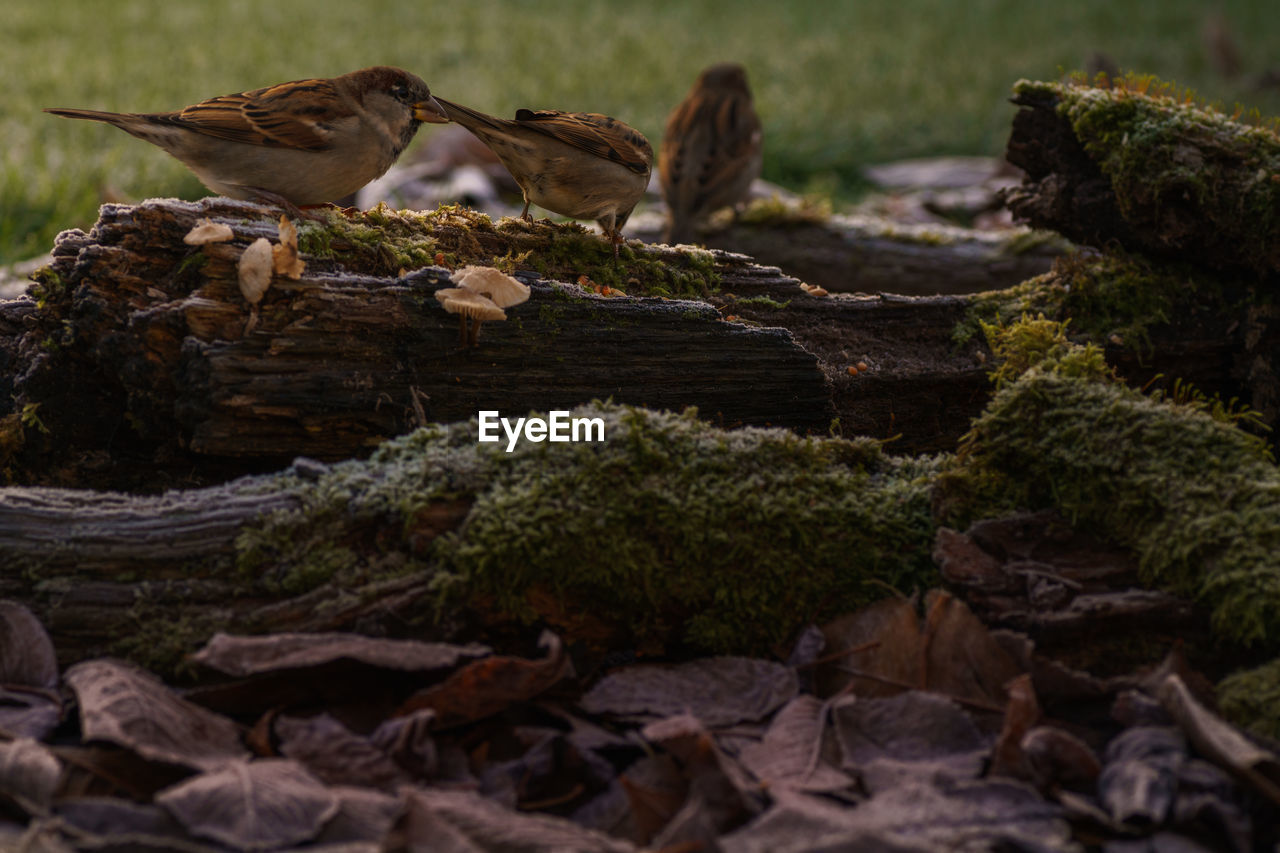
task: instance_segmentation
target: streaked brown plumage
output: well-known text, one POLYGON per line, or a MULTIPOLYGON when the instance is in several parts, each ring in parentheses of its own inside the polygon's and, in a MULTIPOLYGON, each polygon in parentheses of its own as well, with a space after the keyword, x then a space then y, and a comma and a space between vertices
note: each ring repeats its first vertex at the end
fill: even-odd
POLYGON ((237 94, 218 96, 171 113, 114 113, 105 111, 55 108, 44 111, 60 116, 106 122, 160 147, 185 164, 213 192, 240 199, 258 199, 301 206, 325 203, 349 194, 385 172, 410 142, 422 122, 447 122, 424 81, 399 68, 377 66, 326 79, 304 79, 237 94))
POLYGON ((702 72, 685 98, 668 117, 661 146, 659 177, 668 212, 664 241, 670 243, 686 242, 693 238, 696 228, 709 214, 722 207, 738 204, 746 199, 751 184, 760 174, 762 163, 762 131, 743 67, 733 62, 709 66, 702 72))
POLYGON ((522 217, 528 220, 531 203, 573 219, 596 219, 614 246, 615 257, 621 240, 621 230, 647 186, 652 167, 653 151, 645 136, 619 120, 602 114, 519 109, 514 120, 498 118, 440 98, 439 102, 450 119, 463 126, 488 145, 521 187, 525 203, 522 217))

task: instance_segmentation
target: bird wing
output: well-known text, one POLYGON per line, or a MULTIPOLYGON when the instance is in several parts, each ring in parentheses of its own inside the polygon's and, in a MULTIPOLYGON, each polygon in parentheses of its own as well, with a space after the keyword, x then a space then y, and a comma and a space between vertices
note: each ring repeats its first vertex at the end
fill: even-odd
POLYGON ((516 122, 584 151, 619 163, 637 174, 648 174, 651 168, 652 150, 647 140, 632 128, 609 116, 591 113, 569 113, 552 110, 537 111, 522 109, 516 112, 516 122))
POLYGON ((329 80, 311 79, 290 82, 242 93, 215 97, 188 107, 167 117, 170 122, 210 136, 248 144, 316 151, 331 148, 330 131, 334 121, 355 115, 329 80))

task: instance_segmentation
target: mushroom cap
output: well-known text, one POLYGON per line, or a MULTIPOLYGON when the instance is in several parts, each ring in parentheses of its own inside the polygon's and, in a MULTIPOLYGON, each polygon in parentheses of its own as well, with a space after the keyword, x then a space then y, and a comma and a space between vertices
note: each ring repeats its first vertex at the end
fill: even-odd
POLYGON ((435 296, 448 313, 455 313, 484 322, 506 319, 505 311, 485 296, 464 288, 447 288, 436 291, 435 296))
POLYGON ((256 240, 243 251, 237 266, 238 283, 243 296, 252 305, 258 304, 271 283, 273 271, 273 258, 272 247, 269 241, 263 237, 256 240))
POLYGON ((508 307, 525 302, 530 296, 530 287, 492 267, 480 266, 466 266, 454 272, 450 279, 462 288, 487 296, 494 304, 501 308, 508 307))

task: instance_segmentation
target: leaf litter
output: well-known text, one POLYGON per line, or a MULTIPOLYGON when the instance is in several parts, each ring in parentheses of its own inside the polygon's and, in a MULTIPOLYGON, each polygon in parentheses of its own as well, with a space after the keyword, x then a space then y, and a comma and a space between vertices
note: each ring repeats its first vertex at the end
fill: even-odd
MULTIPOLYGON (((1021 516, 939 533, 935 556, 952 586, 914 598, 892 598, 801 633, 785 661, 733 657, 631 662, 577 672, 565 641, 545 631, 532 658, 499 653, 489 646, 375 638, 343 633, 213 637, 191 660, 203 669, 196 683, 180 691, 126 661, 84 660, 59 672, 51 641, 35 616, 12 602, 0 602, 0 843, 19 838, 51 850, 726 851, 1017 849, 1271 849, 1280 838, 1280 763, 1274 745, 1229 725, 1215 713, 1210 687, 1176 643, 1156 665, 1125 667, 1111 659, 1097 675, 1088 665, 1091 636, 1078 599, 1089 595, 1109 636, 1116 613, 1132 613, 1131 563, 1062 530, 1059 520, 1021 516)), ((1182 624, 1178 603, 1144 611, 1147 626, 1182 624)))

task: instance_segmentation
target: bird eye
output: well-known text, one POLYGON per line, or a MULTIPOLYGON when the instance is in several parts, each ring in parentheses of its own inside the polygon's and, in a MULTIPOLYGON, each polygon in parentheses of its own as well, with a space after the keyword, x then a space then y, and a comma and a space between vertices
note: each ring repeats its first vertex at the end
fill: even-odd
POLYGON ((392 87, 391 92, 396 99, 404 100, 408 100, 409 92, 407 85, 403 84, 397 84, 392 87))

